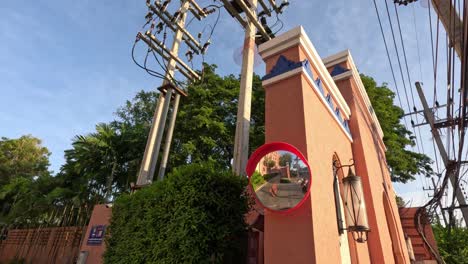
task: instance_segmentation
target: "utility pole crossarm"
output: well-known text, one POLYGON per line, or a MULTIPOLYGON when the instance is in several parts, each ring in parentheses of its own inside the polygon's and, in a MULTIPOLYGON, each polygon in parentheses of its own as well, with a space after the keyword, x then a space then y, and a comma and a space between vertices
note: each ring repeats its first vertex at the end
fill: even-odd
MULTIPOLYGON (((146 43, 149 48, 148 52, 153 52, 157 61, 156 52, 161 56, 167 67, 160 65, 165 72, 156 107, 150 132, 148 138, 136 185, 134 183, 132 189, 137 189, 152 182, 156 169, 156 164, 160 162, 158 178, 163 180, 167 164, 179 104, 180 96, 186 96, 185 92, 177 86, 178 82, 174 77, 175 71, 186 77, 189 81, 200 80, 201 76, 179 57, 179 47, 183 41, 189 50, 185 53, 190 63, 194 54, 203 55, 211 43, 211 38, 204 43, 200 43, 201 33, 199 33, 197 40, 186 28, 187 14, 192 14, 194 18, 201 20, 223 7, 211 4, 203 8, 194 0, 180 0, 180 6, 173 14, 168 11, 170 0, 152 2, 151 0, 145 0, 149 11, 145 17, 146 23, 143 27, 151 23, 150 29, 145 32, 138 32, 136 41, 141 40, 146 43), (172 48, 170 50, 165 46, 165 42, 156 37, 164 31, 163 39, 165 40, 167 27, 174 32, 172 48), (162 156, 159 158, 164 133, 166 136, 162 156), (165 128, 169 114, 169 128, 165 128), (172 111, 168 113, 172 106, 172 111)), ((239 175, 244 175, 248 155, 252 92, 255 50, 257 42, 266 42, 275 36, 267 23, 266 16, 271 17, 273 9, 277 15, 290 3, 285 0, 278 7, 275 0, 220 0, 225 8, 231 16, 236 18, 241 25, 245 32, 239 97, 234 148, 233 171, 239 175), (261 5, 262 11, 257 15, 257 4, 261 5), (267 1, 272 5, 268 6, 267 1)), ((134 61, 139 66, 150 72, 146 67, 146 57, 144 67, 134 61)))
POLYGON ((236 0, 236 2, 241 8, 245 13, 249 20, 249 22, 254 24, 255 26, 266 40, 270 40, 271 39, 270 35, 266 32, 265 28, 261 25, 257 19, 256 14, 256 9, 257 4, 255 3, 251 3, 251 5, 255 7, 255 8, 250 9, 243 0, 236 0))
POLYGON ((185 40, 188 46, 194 50, 197 54, 202 51, 203 47, 185 28, 181 26, 177 23, 172 24, 171 21, 174 17, 166 11, 161 11, 161 7, 159 6, 156 7, 150 4, 148 6, 152 12, 153 11, 169 28, 175 32, 179 30, 183 32, 183 40, 185 40))
MULTIPOLYGON (((158 40, 157 39, 154 35, 148 31, 144 34, 147 36, 160 47, 164 51, 169 55, 172 60, 173 60, 185 69, 190 75, 189 79, 201 79, 201 76, 190 68, 189 66, 178 57, 178 55, 173 52, 168 50, 163 43, 158 40)), ((153 46, 154 50, 158 51, 158 48, 153 46)))
POLYGON ((147 32, 144 36, 140 31, 136 36, 143 41, 151 48, 163 57, 167 61, 172 59, 177 60, 175 61, 181 65, 176 65, 175 68, 188 79, 193 79, 197 80, 201 78, 199 74, 194 71, 189 67, 177 56, 169 51, 167 49, 164 45, 151 34, 147 32))
POLYGON ((247 24, 247 23, 240 15, 235 9, 232 5, 228 0, 221 0, 221 1, 228 12, 231 15, 236 18, 243 28, 246 28, 247 24))

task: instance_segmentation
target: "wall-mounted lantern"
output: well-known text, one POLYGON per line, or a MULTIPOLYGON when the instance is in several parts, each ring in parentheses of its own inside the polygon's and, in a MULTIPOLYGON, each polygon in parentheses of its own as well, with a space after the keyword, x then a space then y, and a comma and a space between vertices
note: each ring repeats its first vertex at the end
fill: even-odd
POLYGON ((348 232, 352 232, 353 239, 359 243, 363 243, 367 240, 370 229, 368 223, 364 194, 362 186, 361 177, 355 175, 352 170, 354 163, 350 165, 344 165, 339 168, 349 167, 348 175, 342 180, 343 184, 344 192, 344 209, 348 225, 346 229, 348 232))

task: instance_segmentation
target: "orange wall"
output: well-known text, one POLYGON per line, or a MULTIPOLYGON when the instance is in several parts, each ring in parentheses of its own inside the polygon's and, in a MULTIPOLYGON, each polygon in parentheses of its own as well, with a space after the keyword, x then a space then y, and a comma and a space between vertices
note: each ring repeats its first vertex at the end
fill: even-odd
MULTIPOLYGON (((279 75, 263 82, 265 91, 265 130, 266 142, 283 141, 296 146, 306 157, 310 165, 312 177, 311 196, 298 210, 286 215, 265 211, 264 253, 265 263, 340 263, 347 261, 341 259, 333 187, 333 155, 336 154, 343 164, 348 164, 350 159, 354 159, 356 173, 362 180, 369 224, 371 230, 367 243, 356 243, 348 232, 351 263, 409 263, 409 259, 395 201, 395 197, 385 159, 385 151, 382 139, 378 137, 368 108, 357 87, 357 81, 352 76, 336 83, 339 91, 331 94, 334 100, 342 95, 350 111, 349 124, 352 138, 349 138, 328 107, 321 94, 315 89, 304 70, 291 76, 279 75)), ((302 28, 300 37, 291 33, 293 40, 284 39, 277 40, 278 46, 260 46, 260 52, 265 60, 267 74, 273 69, 280 55, 294 62, 308 60, 313 76, 309 76, 314 80, 318 77, 322 80, 325 95, 334 90, 323 81, 326 76, 320 76, 321 59, 316 57, 303 37, 302 28)), ((350 63, 346 62, 341 64, 350 69, 350 63)))
POLYGON ((405 263, 409 258, 404 241, 401 225, 399 220, 395 197, 385 159, 385 153, 381 146, 381 143, 376 131, 372 128, 373 124, 363 100, 359 94, 355 80, 347 79, 348 80, 338 81, 337 85, 348 104, 351 110, 350 128, 354 138, 353 149, 353 153, 356 164, 356 174, 362 177, 363 187, 366 194, 365 198, 370 229, 368 244, 372 261, 380 263, 405 263), (385 198, 391 206, 391 215, 384 210, 385 198), (391 235, 387 222, 396 226, 392 230, 395 242, 392 242, 391 235))
MULTIPOLYGON (((320 99, 304 75, 300 74, 277 83, 265 87, 266 99, 265 125, 266 135, 266 142, 279 141, 287 142, 297 147, 306 157, 311 167, 312 179, 311 199, 297 211, 290 215, 279 215, 267 212, 265 218, 265 263, 310 263, 312 259, 317 263, 341 263, 341 257, 339 253, 339 239, 336 221, 336 211, 334 206, 332 157, 336 152, 342 160, 348 160, 352 158, 351 143, 320 99)), ((304 58, 300 54, 290 55, 293 49, 289 49, 286 58, 304 58)), ((357 246, 367 251, 365 244, 357 246)), ((272 61, 267 59, 267 69, 272 61)), ((366 260, 366 256, 361 257, 366 260)))

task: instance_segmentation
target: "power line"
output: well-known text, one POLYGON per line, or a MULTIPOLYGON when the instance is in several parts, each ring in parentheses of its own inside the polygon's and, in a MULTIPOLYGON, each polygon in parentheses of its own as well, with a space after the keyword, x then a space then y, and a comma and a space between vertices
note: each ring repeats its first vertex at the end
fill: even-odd
MULTIPOLYGON (((384 42, 385 47, 387 56, 389 63, 393 79, 395 86, 395 91, 396 91, 400 107, 403 109, 402 104, 402 102, 398 87, 395 76, 394 71, 389 52, 388 47, 383 29, 380 16, 376 2, 376 0, 373 0, 374 5, 378 20, 381 32, 382 37, 384 42)), ((407 127, 408 127, 407 122, 405 117, 403 117, 404 122, 406 126, 407 127)))
MULTIPOLYGON (((406 54, 406 51, 403 39, 402 33, 399 16, 397 8, 395 2, 394 7, 396 15, 400 39, 403 50, 404 61, 405 61, 407 77, 408 77, 410 91, 413 105, 413 109, 416 113, 417 110, 414 98, 413 88, 412 90, 411 85, 412 83, 409 71, 408 62, 406 54)), ((422 151, 422 153, 425 153, 424 146, 422 139, 420 128, 421 127, 418 127, 419 137, 419 141, 422 151)), ((413 120, 411 119, 413 127, 413 132, 415 133, 415 137, 416 137, 416 133, 413 120)), ((419 122, 417 114, 415 115, 416 121, 418 124, 419 122)), ((406 95, 406 90, 405 93, 406 95)))
MULTIPOLYGON (((412 83, 409 71, 408 62, 406 54, 406 51, 403 39, 402 33, 399 16, 398 11, 396 7, 396 4, 394 4, 394 7, 396 15, 399 33, 402 47, 403 51, 403 55, 405 63, 407 76, 410 85, 412 83)), ((410 89, 411 94, 412 98, 413 108, 414 106, 414 111, 416 111, 416 108, 414 98, 414 94, 412 89, 410 89)))
POLYGON ((433 105, 436 105, 437 99, 437 90, 436 92, 437 84, 437 73, 438 53, 438 48, 439 30, 439 26, 440 22, 438 14, 437 21, 437 28, 436 43, 436 47, 434 52, 434 44, 433 35, 432 22, 431 9, 431 5, 429 5, 428 8, 428 15, 429 19, 430 33, 432 54, 433 68, 433 79, 434 83, 433 94, 433 105))
MULTIPOLYGON (((392 22, 387 1, 385 1, 385 5, 388 19, 389 19, 390 27, 393 41, 396 53, 398 64, 400 71, 404 91, 408 109, 408 113, 411 113, 411 110, 406 86, 406 82, 404 78, 403 71, 401 64, 400 57, 393 28, 392 22)), ((417 138, 415 129, 413 125, 414 125, 414 121, 412 120, 411 119, 411 123, 414 135, 417 138)), ((417 140, 415 141, 418 152, 421 153, 421 151, 419 147, 417 140)), ((396 10, 396 5, 395 8, 396 10)))
MULTIPOLYGON (((460 116, 459 133, 459 143, 457 159, 458 161, 456 168, 454 189, 452 199, 452 209, 455 202, 456 195, 460 188, 459 184, 460 178, 460 172, 462 164, 463 150, 465 138, 465 134, 466 128, 465 129, 466 105, 466 74, 462 71, 466 71, 467 64, 466 59, 466 55, 467 49, 465 45, 463 45, 463 50, 461 58, 462 61, 461 82, 460 100, 459 107, 460 116)), ((467 10, 466 2, 464 2, 463 18, 463 28, 465 29, 468 22, 466 18, 466 14, 467 10)), ((462 40, 464 41, 466 37, 468 37, 465 33, 462 40)))
POLYGON ((417 46, 417 50, 419 66, 420 78, 422 81, 422 68, 420 52, 420 47, 417 27, 415 11, 414 5, 412 5, 413 22, 415 31, 415 34, 417 46))
POLYGON ((389 12, 388 3, 389 2, 385 1, 386 10, 387 12, 387 16, 389 20, 389 25, 391 30, 392 36, 393 41, 396 53, 397 60, 399 67, 402 81, 404 90, 406 96, 406 100, 408 109, 408 112, 411 112, 410 107, 410 105, 406 89, 406 83, 404 78, 400 60, 398 49, 396 42, 396 39, 394 33, 391 17, 389 12))

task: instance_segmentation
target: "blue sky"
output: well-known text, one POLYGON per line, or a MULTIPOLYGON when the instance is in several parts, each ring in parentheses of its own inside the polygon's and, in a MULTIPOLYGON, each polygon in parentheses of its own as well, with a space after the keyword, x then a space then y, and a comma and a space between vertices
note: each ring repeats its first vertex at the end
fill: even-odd
MULTIPOLYGON (((13 138, 28 134, 41 138, 51 152, 51 169, 57 172, 64 161, 63 151, 70 147, 71 139, 76 135, 93 131, 95 124, 112 120, 115 110, 140 90, 154 90, 162 81, 153 78, 132 63, 130 52, 136 33, 142 26, 146 12, 145 0, 83 0, 79 1, 59 0, 2 0, 0 4, 0 89, 0 136, 13 138)), ((350 49, 359 70, 374 77, 378 82, 386 82, 394 87, 372 0, 333 0, 325 1, 293 0, 281 18, 284 23, 282 33, 298 25, 303 26, 321 56, 325 57, 346 49, 350 49)), ((427 9, 417 2, 413 7, 400 7, 399 12, 413 82, 422 79, 429 94, 432 76, 432 65, 427 9), (421 54, 422 76, 420 71, 413 19, 413 11, 415 12, 421 54)), ((242 44, 243 33, 240 27, 224 10, 212 39, 213 43, 206 57, 207 62, 217 64, 219 74, 239 74, 241 68, 234 61, 233 56, 242 44)), ((422 200, 420 180, 405 186, 398 185, 397 190, 407 198, 414 196, 416 200, 422 200)), ((380 13, 383 17, 387 41, 392 44, 383 2, 378 0, 380 13)), ((431 143, 427 128, 423 133, 423 141, 428 149, 431 143)), ((257 73, 264 74, 263 64, 256 68, 257 73)), ((445 47, 445 34, 442 30, 441 47, 445 47)), ((397 79, 402 90, 399 72, 397 70, 397 79)), ((200 3, 210 4, 214 1, 201 0, 200 3)), ((389 5, 394 20, 393 5, 389 5)), ((446 58, 442 48, 440 58, 446 58)), ((396 58, 393 51, 392 56, 396 64, 396 58)), ((444 68, 445 64, 441 63, 439 67, 444 68)), ((419 106, 419 99, 414 99, 419 106)), ((432 155, 432 151, 425 149, 432 155)))

